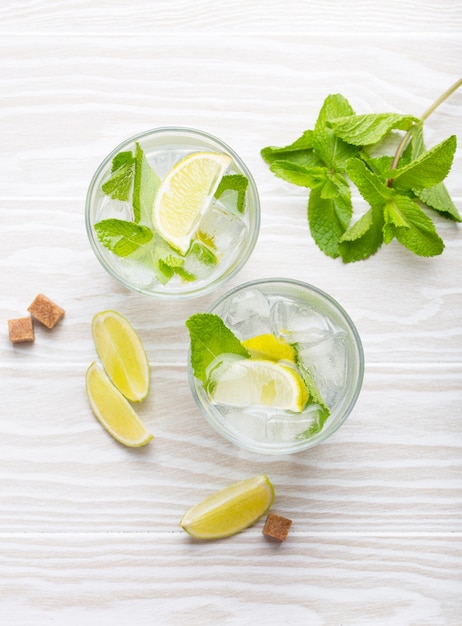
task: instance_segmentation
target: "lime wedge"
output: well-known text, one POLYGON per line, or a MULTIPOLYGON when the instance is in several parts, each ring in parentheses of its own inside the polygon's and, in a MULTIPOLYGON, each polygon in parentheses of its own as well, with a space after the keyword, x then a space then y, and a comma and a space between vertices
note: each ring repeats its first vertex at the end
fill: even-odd
POLYGON ((241 342, 249 352, 252 358, 265 359, 269 359, 275 361, 284 360, 296 363, 296 353, 294 348, 284 340, 276 338, 273 334, 263 334, 255 337, 249 338, 241 342))
POLYGON ((174 248, 184 255, 187 251, 193 237, 198 229, 201 217, 206 211, 222 177, 231 162, 231 158, 227 155, 213 152, 196 152, 188 155, 177 163, 170 171, 162 182, 155 199, 153 209, 153 224, 156 231, 174 248))
POLYGON ((107 374, 119 391, 128 399, 135 402, 139 402, 146 398, 149 390, 149 364, 141 340, 127 319, 115 311, 108 310, 95 314, 92 323, 92 330, 95 347, 107 374))
POLYGON ((94 361, 88 369, 86 375, 86 390, 92 410, 97 418, 106 430, 119 442, 130 447, 139 447, 148 443, 154 437, 147 430, 127 400, 116 388, 111 382, 105 373, 94 361))
POLYGON ((192 536, 201 539, 217 539, 233 535, 252 525, 270 509, 274 499, 274 488, 266 475, 259 475, 238 482, 216 493, 188 510, 183 517, 180 523, 181 527, 192 536))
POLYGON ((274 408, 296 412, 302 411, 308 399, 308 392, 305 384, 299 373, 291 367, 273 361, 260 359, 230 359, 215 370, 210 386, 210 397, 216 403, 229 406, 241 407, 260 406, 274 408))

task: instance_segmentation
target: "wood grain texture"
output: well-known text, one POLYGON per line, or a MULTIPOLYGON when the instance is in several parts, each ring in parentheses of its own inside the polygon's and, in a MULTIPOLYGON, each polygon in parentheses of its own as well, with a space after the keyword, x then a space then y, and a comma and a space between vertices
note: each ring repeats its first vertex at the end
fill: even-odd
POLYGON ((11 626, 21 626, 32 623, 42 626, 54 621, 71 626, 80 626, 82 618, 90 626, 127 624, 135 620, 141 626, 152 625, 153 619, 166 626, 213 626, 217 624, 247 626, 257 623, 278 626, 288 620, 295 626, 380 626, 403 626, 409 624, 440 626, 459 623, 462 564, 460 537, 399 537, 300 536, 295 529, 284 545, 270 543, 261 536, 262 523, 233 539, 212 544, 197 544, 185 536, 149 533, 100 535, 6 535, 0 538, 0 547, 9 575, 0 592, 3 619, 11 626), (185 576, 187 562, 190 574, 185 576))
MULTIPOLYGON (((272 176, 259 154, 262 146, 288 144, 313 124, 326 94, 343 92, 357 112, 421 113, 460 76, 462 3, 415 0, 341 1, 279 0, 226 3, 170 1, 6 0, 0 4, 0 346, 0 624, 7 626, 76 625, 245 626, 253 624, 309 626, 460 626, 462 586, 462 432, 460 414, 462 395, 462 243, 460 226, 435 216, 436 227, 447 245, 443 256, 420 260, 393 243, 365 262, 346 265, 322 255, 311 240, 306 219, 307 193, 272 176), (305 453, 277 458, 246 453, 220 438, 201 417, 188 388, 186 317, 207 308, 229 288, 252 279, 274 276, 296 278, 323 288, 342 304, 358 327, 365 349, 366 367, 363 389, 352 415, 332 439, 305 453), (164 125, 195 126, 218 136, 234 148, 253 171, 263 208, 260 236, 250 260, 240 273, 213 294, 185 302, 158 302, 127 291, 106 274, 90 250, 84 224, 85 193, 95 168, 120 141, 140 131, 164 125), (96 356, 89 329, 93 314, 111 307, 128 316, 144 340, 152 371, 152 393, 137 411, 156 437, 146 449, 122 448, 101 427, 90 411, 84 388, 85 369, 96 356), (263 521, 235 538, 210 544, 193 542, 177 525, 187 507, 231 482, 261 472, 267 472, 277 489, 273 511, 294 520, 287 543, 274 545, 261 536, 263 521), (38 291, 47 294, 67 311, 53 332, 37 326, 34 345, 10 345, 6 320, 23 316, 38 291)), ((453 133, 462 137, 462 92, 457 92, 428 119, 424 132, 429 147, 453 133)), ((459 147, 446 186, 462 211, 462 152, 459 147)), ((355 195, 354 206, 360 214, 365 204, 355 195)))
MULTIPOLYGON (((248 476, 266 472, 275 485, 277 504, 303 531, 353 532, 462 532, 460 513, 462 509, 462 433, 460 429, 460 392, 461 366, 369 367, 360 399, 349 419, 329 441, 305 453, 273 458, 241 451, 214 432, 201 415, 190 394, 185 367, 153 367, 151 394, 136 410, 156 438, 145 448, 132 450, 115 443, 91 414, 84 390, 85 365, 35 366, 24 362, 10 370, 9 395, 3 400, 4 414, 0 422, 1 433, 0 531, 63 532, 153 531, 174 533, 185 510, 220 488, 248 476), (72 397, 72 410, 67 406, 72 397)), ((6 377, 6 367, 0 373, 6 377)))
POLYGON ((95 3, 88 0, 71 0, 65 3, 48 1, 45 5, 35 0, 5 0, 0 11, 0 19, 3 29, 38 32, 56 31, 102 33, 118 32, 124 34, 129 30, 155 33, 159 31, 216 32, 242 31, 253 34, 255 30, 277 32, 363 32, 375 31, 379 34, 401 32, 440 32, 457 33, 462 23, 462 12, 460 2, 443 1, 434 4, 428 0, 377 0, 372 7, 366 0, 353 1, 325 0, 321 2, 303 2, 299 0, 259 0, 230 2, 219 6, 210 0, 197 0, 194 4, 183 0, 158 0, 154 3, 147 0, 139 0, 135 3, 128 4, 122 0, 99 0, 95 3))

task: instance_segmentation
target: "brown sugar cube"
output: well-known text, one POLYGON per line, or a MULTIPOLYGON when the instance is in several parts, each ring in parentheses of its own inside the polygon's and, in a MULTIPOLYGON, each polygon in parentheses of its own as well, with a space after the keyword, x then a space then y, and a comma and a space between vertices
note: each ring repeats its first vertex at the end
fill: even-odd
POLYGON ((269 512, 263 530, 264 535, 276 540, 281 541, 285 541, 288 535, 290 528, 292 524, 292 520, 283 517, 269 512))
POLYGON ((35 318, 49 329, 53 329, 59 321, 63 318, 65 311, 53 302, 43 294, 38 294, 32 303, 28 308, 28 310, 34 318, 35 318))
POLYGON ((27 317, 8 320, 9 339, 12 343, 33 342, 35 338, 33 326, 33 319, 29 316, 27 317))

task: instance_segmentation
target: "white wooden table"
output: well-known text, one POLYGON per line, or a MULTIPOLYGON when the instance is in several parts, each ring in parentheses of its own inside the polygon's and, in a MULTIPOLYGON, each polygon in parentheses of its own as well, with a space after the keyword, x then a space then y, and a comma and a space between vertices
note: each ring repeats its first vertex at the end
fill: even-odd
MULTIPOLYGON (((134 0, 72 0, 68 2, 5 0, 0 4, 0 314, 0 623, 5 626, 233 625, 359 626, 457 626, 462 624, 462 323, 462 227, 436 216, 437 228, 447 244, 442 257, 419 259, 393 243, 365 262, 347 265, 324 256, 312 242, 306 221, 306 193, 273 177, 259 155, 262 146, 287 144, 312 125, 327 93, 343 93, 358 112, 421 113, 462 74, 462 2, 295 0, 232 3, 134 0), (298 278, 329 292, 347 309, 362 335, 366 359, 364 386, 355 411, 331 440, 305 453, 275 459, 244 452, 219 437, 200 416, 188 388, 186 366, 188 339, 183 321, 194 312, 203 311, 227 289, 251 279, 271 276, 298 278), (260 241, 246 267, 216 294, 182 303, 158 302, 126 291, 105 273, 90 250, 84 227, 84 198, 92 173, 105 155, 123 139, 142 130, 165 125, 195 126, 220 137, 240 154, 256 177, 263 204, 260 241), (89 327, 93 314, 110 307, 127 316, 142 335, 152 367, 152 393, 138 412, 157 437, 146 449, 122 448, 104 432, 90 411, 84 389, 84 372, 95 355, 89 327), (278 493, 272 510, 294 520, 286 543, 272 544, 262 537, 262 521, 236 537, 212 543, 194 543, 178 526, 187 507, 233 481, 262 472, 269 474, 278 493), (26 314, 26 308, 40 291, 66 309, 65 318, 52 333, 37 327, 34 345, 10 345, 6 320, 26 314)), ((462 90, 440 107, 427 123, 426 138, 430 146, 455 132, 462 143, 462 90)), ((446 184, 462 211, 461 148, 446 184)))

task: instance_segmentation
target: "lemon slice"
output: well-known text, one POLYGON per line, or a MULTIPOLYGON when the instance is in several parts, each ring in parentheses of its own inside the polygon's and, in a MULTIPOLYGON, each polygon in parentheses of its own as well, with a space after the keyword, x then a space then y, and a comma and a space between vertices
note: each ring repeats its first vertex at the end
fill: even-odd
POLYGON ((116 388, 111 382, 105 373, 94 361, 88 369, 86 375, 86 389, 91 408, 97 418, 103 426, 118 442, 130 447, 139 447, 148 443, 154 437, 147 430, 127 400, 116 388))
POLYGON ((252 525, 269 510, 274 500, 274 489, 268 477, 263 474, 240 481, 216 493, 188 510, 183 517, 180 524, 185 531, 194 537, 202 539, 217 539, 233 535, 252 525))
POLYGON ((261 406, 274 408, 296 412, 302 412, 308 398, 308 392, 304 381, 295 369, 269 360, 257 359, 233 359, 226 363, 226 362, 215 371, 214 378, 210 387, 210 395, 213 401, 219 404, 238 407, 261 406))
POLYGON ((146 398, 149 390, 149 364, 141 340, 127 319, 115 311, 108 310, 95 314, 92 323, 92 331, 96 350, 111 381, 124 396, 131 401, 138 402, 146 398))
POLYGON ((296 363, 296 354, 294 349, 291 345, 284 341, 275 337, 273 334, 263 334, 255 337, 249 338, 241 342, 249 352, 252 358, 267 359, 275 361, 284 360, 296 363))
POLYGON ((177 163, 162 182, 156 196, 153 208, 153 225, 158 234, 182 254, 186 253, 190 245, 192 238, 198 229, 201 217, 206 211, 224 173, 232 159, 228 155, 211 152, 197 152, 188 155, 177 163))

